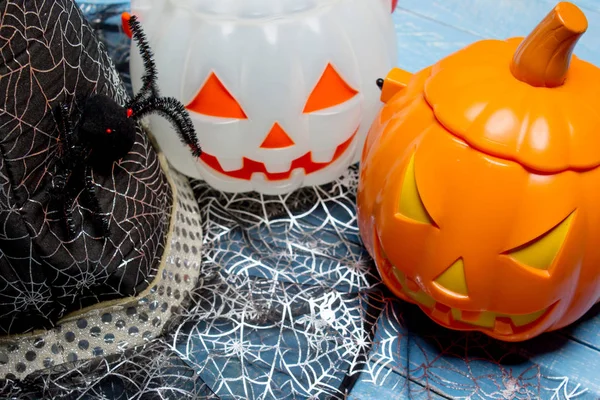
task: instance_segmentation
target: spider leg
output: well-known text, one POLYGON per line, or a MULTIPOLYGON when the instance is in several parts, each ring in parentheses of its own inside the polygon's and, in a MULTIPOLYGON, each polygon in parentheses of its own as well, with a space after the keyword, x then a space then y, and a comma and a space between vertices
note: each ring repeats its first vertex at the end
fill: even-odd
POLYGON ((51 186, 49 190, 50 195, 54 198, 65 198, 65 190, 71 175, 71 170, 65 170, 56 174, 52 177, 51 186))
POLYGON ((69 192, 63 194, 63 218, 67 232, 69 241, 74 240, 76 236, 76 229, 75 222, 73 217, 72 208, 74 201, 74 196, 69 192))
POLYGON ((176 99, 170 98, 153 98, 144 100, 132 107, 133 115, 138 119, 148 114, 156 112, 170 121, 176 129, 182 141, 190 147, 194 157, 199 157, 201 154, 201 148, 199 144, 193 124, 183 104, 176 99))
POLYGON ((69 240, 75 239, 77 232, 72 208, 75 201, 73 190, 69 188, 69 183, 73 174, 73 171, 77 169, 81 161, 79 158, 81 150, 77 144, 75 139, 76 133, 67 104, 61 102, 57 109, 56 118, 61 138, 61 151, 57 161, 56 169, 51 181, 50 187, 48 191, 51 200, 56 200, 60 202, 62 206, 62 219, 67 231, 67 235, 69 240))
POLYGON ((74 199, 67 189, 68 182, 72 172, 67 170, 54 175, 52 179, 50 188, 48 192, 50 201, 56 201, 62 205, 62 214, 61 218, 67 230, 68 238, 69 240, 73 240, 75 236, 75 226, 71 208, 74 201, 74 199))
POLYGON ((75 133, 72 122, 70 118, 70 115, 68 107, 64 102, 59 105, 59 113, 61 125, 61 132, 64 137, 65 145, 68 150, 72 146, 75 133))
POLYGON ((176 98, 159 98, 159 90, 156 82, 157 76, 157 72, 153 54, 151 50, 145 34, 142 29, 137 17, 132 15, 129 20, 129 27, 132 33, 132 37, 137 43, 145 68, 145 73, 142 79, 142 88, 140 91, 128 105, 129 110, 135 119, 140 119, 145 115, 153 112, 157 112, 170 121, 176 129, 181 140, 191 148, 192 153, 195 157, 199 157, 201 153, 201 149, 197 139, 193 124, 190 119, 184 106, 176 98))
POLYGON ((68 106, 64 103, 60 103, 54 112, 56 122, 59 129, 58 144, 58 151, 57 149, 58 158, 60 159, 67 155, 72 149, 75 133, 68 106))
POLYGON ((159 91, 156 83, 157 73, 153 54, 146 37, 136 16, 132 15, 129 21, 129 26, 131 30, 133 39, 135 40, 139 49, 144 64, 145 72, 142 78, 142 87, 139 93, 134 98, 131 104, 136 104, 144 98, 151 97, 159 97, 159 91))
POLYGON ((104 237, 108 237, 110 232, 109 228, 109 224, 108 220, 105 215, 102 215, 102 210, 99 203, 96 193, 96 187, 93 181, 92 168, 88 165, 85 170, 85 192, 87 199, 88 203, 90 207, 96 223, 101 226, 101 232, 104 237))

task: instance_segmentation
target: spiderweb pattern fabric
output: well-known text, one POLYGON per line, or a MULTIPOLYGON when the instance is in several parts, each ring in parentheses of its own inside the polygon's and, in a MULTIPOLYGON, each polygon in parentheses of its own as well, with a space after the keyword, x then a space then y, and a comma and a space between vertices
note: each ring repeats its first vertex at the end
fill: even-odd
POLYGON ((204 224, 204 268, 220 277, 220 287, 198 287, 201 304, 192 312, 203 317, 191 324, 183 355, 208 387, 220 398, 253 399, 317 399, 342 398, 361 399, 360 385, 373 385, 371 394, 382 393, 382 398, 547 398, 562 399, 579 398, 587 393, 587 388, 559 379, 534 361, 542 353, 558 347, 557 335, 545 336, 533 342, 515 344, 499 342, 479 333, 456 332, 440 328, 415 306, 398 300, 383 286, 372 260, 362 246, 356 222, 356 190, 360 168, 355 165, 331 185, 301 189, 286 196, 267 196, 254 193, 226 194, 216 192, 203 182, 193 181, 204 224), (378 388, 389 390, 387 397, 378 388))
POLYGON ((211 189, 207 184, 197 181, 193 183, 205 226, 204 268, 219 275, 217 291, 199 287, 200 302, 195 311, 207 316, 193 327, 191 336, 186 342, 186 350, 195 361, 193 366, 218 395, 226 397, 236 393, 241 397, 290 399, 339 395, 340 387, 349 386, 348 373, 357 372, 370 350, 372 329, 379 313, 381 298, 370 290, 379 284, 358 236, 352 195, 357 177, 356 169, 350 169, 346 175, 331 185, 302 189, 285 196, 264 196, 256 193, 238 194, 224 194, 211 189))
POLYGON ((452 332, 441 328, 431 321, 416 307, 394 299, 381 284, 372 262, 360 244, 355 218, 355 193, 358 176, 357 167, 352 167, 342 178, 327 186, 303 189, 287 196, 263 196, 248 193, 235 195, 218 193, 197 180, 193 182, 204 229, 202 277, 194 291, 192 307, 176 311, 176 317, 164 330, 164 335, 137 349, 32 377, 25 382, 7 381, 1 394, 36 398, 113 399, 361 399, 490 399, 594 399, 588 388, 543 366, 538 358, 559 348, 561 343, 554 334, 525 344, 500 343, 477 333, 452 332))
POLYGON ((111 237, 105 240, 98 237, 90 210, 78 195, 73 208, 75 223, 83 231, 75 240, 68 242, 62 219, 62 208, 50 200, 47 194, 57 157, 61 154, 61 139, 53 111, 61 102, 65 102, 76 116, 87 97, 94 93, 103 93, 124 104, 127 94, 110 58, 74 2, 70 0, 0 1, 0 96, 6 102, 0 111, 1 140, 0 151, 0 334, 13 334, 51 326, 65 313, 106 300, 133 295, 146 288, 156 273, 156 268, 164 250, 165 233, 169 223, 171 194, 157 157, 146 136, 139 129, 133 150, 107 173, 94 172, 94 181, 100 204, 110 221, 111 237))
POLYGON ((380 398, 399 399, 469 398, 474 399, 587 399, 587 389, 548 371, 534 361, 536 356, 559 346, 554 337, 527 344, 500 343, 477 333, 452 332, 441 328, 431 321, 416 307, 394 299, 382 286, 372 263, 358 239, 354 202, 358 170, 353 166, 344 176, 328 186, 302 189, 287 196, 263 196, 251 193, 233 195, 216 192, 201 181, 192 181, 198 204, 204 233, 201 278, 193 292, 191 306, 174 312, 175 317, 163 330, 164 335, 139 348, 33 376, 24 382, 7 382, 4 392, 41 398, 59 397, 90 399, 343 399, 364 400, 377 393, 380 398))

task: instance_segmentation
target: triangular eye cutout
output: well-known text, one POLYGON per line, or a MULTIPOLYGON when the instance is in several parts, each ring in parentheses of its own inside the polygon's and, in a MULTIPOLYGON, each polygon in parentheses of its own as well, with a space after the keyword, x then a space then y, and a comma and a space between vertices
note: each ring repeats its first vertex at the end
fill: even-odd
POLYGON ((304 113, 310 113, 338 105, 348 101, 356 95, 358 91, 351 87, 338 73, 331 64, 328 64, 324 72, 316 86, 313 90, 308 99, 304 109, 304 113))
POLYGON ((247 119, 246 115, 236 99, 231 94, 214 72, 212 72, 202 88, 192 101, 186 107, 186 109, 200 114, 217 117, 239 119, 247 119))
POLYGON ((421 198, 417 185, 415 171, 415 157, 414 152, 407 166, 402 185, 401 194, 398 211, 403 217, 422 224, 435 225, 431 217, 425 207, 421 198))
POLYGON ((540 270, 549 270, 563 245, 570 228, 574 212, 553 228, 536 239, 508 252, 508 255, 523 265, 540 270))

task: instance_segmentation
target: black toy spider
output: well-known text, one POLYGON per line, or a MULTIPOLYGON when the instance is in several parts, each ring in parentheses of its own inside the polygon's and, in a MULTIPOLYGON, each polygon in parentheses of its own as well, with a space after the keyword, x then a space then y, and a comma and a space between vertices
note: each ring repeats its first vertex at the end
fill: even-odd
POLYGON ((76 229, 71 210, 75 197, 83 185, 82 200, 86 200, 92 212, 96 223, 100 226, 103 238, 109 235, 109 222, 103 214, 97 198, 91 168, 106 169, 129 153, 135 143, 136 121, 148 114, 155 112, 170 120, 176 129, 182 141, 189 146, 193 155, 199 158, 201 151, 193 125, 183 105, 177 99, 160 97, 156 81, 157 74, 152 53, 140 25, 135 16, 129 18, 129 27, 141 53, 145 69, 140 92, 123 108, 107 95, 95 94, 84 101, 83 110, 75 124, 66 104, 61 104, 58 108, 57 118, 62 137, 62 148, 56 165, 57 169, 53 177, 50 192, 52 199, 58 199, 62 204, 64 221, 70 241, 76 237, 76 229), (79 183, 79 187, 73 187, 73 183, 79 183))

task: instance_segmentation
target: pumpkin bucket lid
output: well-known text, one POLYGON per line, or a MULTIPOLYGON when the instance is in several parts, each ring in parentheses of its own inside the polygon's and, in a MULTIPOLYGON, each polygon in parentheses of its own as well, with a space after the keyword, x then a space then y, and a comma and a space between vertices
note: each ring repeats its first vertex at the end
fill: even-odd
POLYGON ((570 169, 589 169, 600 165, 600 69, 572 55, 576 43, 587 29, 587 19, 581 10, 571 3, 561 1, 526 38, 513 38, 505 41, 486 40, 475 43, 436 64, 425 87, 425 97, 436 117, 448 130, 478 150, 497 157, 516 161, 527 168, 544 173, 554 173, 570 169))

